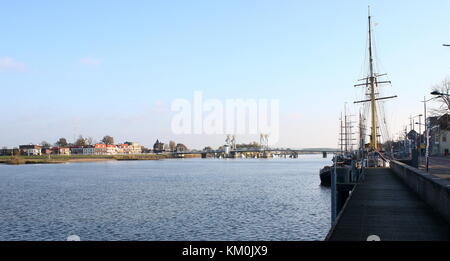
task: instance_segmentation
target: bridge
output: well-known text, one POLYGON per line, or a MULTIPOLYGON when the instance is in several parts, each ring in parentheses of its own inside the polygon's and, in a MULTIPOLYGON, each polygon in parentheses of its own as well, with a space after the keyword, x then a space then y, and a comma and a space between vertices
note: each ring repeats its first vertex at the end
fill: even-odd
POLYGON ((264 157, 268 157, 271 155, 282 155, 289 156, 295 158, 299 155, 310 154, 322 154, 325 159, 329 153, 331 154, 339 152, 336 150, 331 150, 327 149, 321 150, 311 150, 293 149, 271 148, 246 148, 244 149, 235 149, 225 150, 227 149, 219 150, 197 151, 182 152, 182 151, 173 152, 173 154, 177 156, 188 155, 202 155, 203 159, 208 155, 212 155, 233 158, 239 155, 248 154, 256 154, 267 155, 264 157))
POLYGON ((322 153, 324 158, 326 158, 328 153, 336 153, 340 151, 337 149, 296 149, 274 148, 269 147, 269 134, 260 134, 260 140, 259 147, 243 148, 238 148, 235 135, 227 135, 223 149, 216 150, 198 151, 191 151, 187 152, 183 151, 178 151, 171 153, 176 156, 181 157, 185 155, 202 155, 202 158, 205 158, 209 155, 216 157, 236 158, 240 155, 251 154, 259 155, 265 158, 275 155, 288 156, 293 158, 297 158, 300 154, 317 154, 322 153))

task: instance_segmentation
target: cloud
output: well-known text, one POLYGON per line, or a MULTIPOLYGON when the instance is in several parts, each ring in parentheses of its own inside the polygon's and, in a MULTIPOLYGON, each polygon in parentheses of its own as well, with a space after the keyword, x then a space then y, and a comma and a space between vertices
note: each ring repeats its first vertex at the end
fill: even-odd
POLYGON ((79 62, 84 65, 91 66, 99 66, 101 62, 100 60, 92 57, 83 57, 85 58, 81 58, 79 62))
POLYGON ((3 57, 1 58, 0 59, 0 71, 13 71, 18 72, 25 71, 25 67, 26 68, 24 63, 20 62, 8 57, 3 57))

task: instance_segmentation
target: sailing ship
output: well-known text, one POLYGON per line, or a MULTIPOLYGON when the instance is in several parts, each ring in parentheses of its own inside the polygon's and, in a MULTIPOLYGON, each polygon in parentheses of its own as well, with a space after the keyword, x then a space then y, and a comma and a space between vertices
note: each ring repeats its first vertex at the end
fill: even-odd
POLYGON ((364 81, 364 83, 353 85, 356 87, 364 87, 368 92, 366 94, 368 99, 360 101, 354 101, 355 104, 370 104, 370 116, 371 122, 370 135, 370 143, 366 146, 370 157, 375 157, 381 153, 382 149, 380 141, 379 127, 378 114, 378 106, 377 102, 380 101, 395 98, 398 96, 379 97, 379 86, 386 84, 391 84, 391 81, 383 80, 379 79, 388 75, 386 74, 378 74, 375 70, 374 51, 373 53, 372 19, 369 5, 369 13, 368 17, 369 27, 368 34, 369 68, 369 72, 368 76, 358 81, 364 81))
MULTIPOLYGON (((363 104, 364 107, 369 110, 370 125, 370 141, 367 145, 365 141, 366 135, 366 118, 363 112, 360 112, 359 119, 359 150, 353 150, 353 135, 351 123, 349 125, 347 112, 343 118, 341 114, 341 129, 339 141, 341 148, 341 153, 333 158, 335 167, 343 168, 343 171, 337 171, 337 179, 340 180, 340 173, 345 173, 341 175, 346 175, 345 171, 352 171, 352 161, 359 159, 364 159, 365 167, 378 167, 384 165, 387 161, 382 151, 380 129, 378 102, 398 97, 396 96, 380 97, 379 87, 386 84, 391 84, 391 81, 382 79, 388 74, 380 74, 376 72, 374 57, 373 38, 373 31, 372 18, 369 5, 368 18, 368 72, 367 76, 359 81, 354 87, 363 87, 366 95, 366 99, 359 101, 355 101, 354 104, 363 104)), ((325 166, 320 172, 321 184, 328 185, 331 183, 331 173, 334 169, 330 166, 325 166)))

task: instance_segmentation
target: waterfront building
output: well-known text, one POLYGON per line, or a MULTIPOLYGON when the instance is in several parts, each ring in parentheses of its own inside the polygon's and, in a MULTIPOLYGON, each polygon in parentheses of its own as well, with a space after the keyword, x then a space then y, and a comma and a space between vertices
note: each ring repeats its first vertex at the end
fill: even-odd
POLYGON ((180 153, 181 152, 186 152, 190 151, 188 149, 184 144, 178 143, 175 148, 176 152, 180 153))
POLYGON ((112 155, 117 154, 117 149, 116 145, 106 145, 106 155, 112 155))
POLYGON ((161 153, 165 151, 165 144, 161 142, 157 139, 157 140, 154 145, 153 147, 153 151, 156 153, 161 153))
POLYGON ((18 153, 18 149, 16 148, 9 148, 5 147, 1 149, 0 150, 0 156, 10 156, 18 153))
MULTIPOLYGON (((105 155, 128 154, 142 154, 142 147, 139 143, 135 142, 126 142, 118 145, 110 145, 99 143, 93 145, 79 146, 61 147, 57 146, 53 147, 43 147, 39 145, 30 144, 28 145, 20 145, 18 150, 21 155, 25 155, 29 156, 34 155, 49 155, 53 154, 58 155, 105 155)), ((3 149, 0 151, 0 155, 11 155, 11 150, 3 149)), ((165 148, 165 145, 163 143, 159 143, 162 149, 162 152, 165 148)))
POLYGON ((117 147, 116 152, 117 150, 117 154, 130 154, 130 150, 129 145, 124 143, 125 144, 118 144, 117 147))
POLYGON ((416 130, 411 130, 407 135, 407 137, 408 139, 413 141, 417 141, 419 135, 418 132, 414 131, 416 130))
POLYGON ((152 153, 152 149, 144 147, 141 147, 141 153, 147 153, 145 154, 149 153, 152 153))
POLYGON ((106 150, 107 152, 106 146, 108 145, 100 143, 99 144, 95 144, 94 147, 94 154, 97 155, 106 155, 106 150))
POLYGON ((83 153, 81 154, 86 155, 95 155, 95 147, 91 145, 87 145, 89 146, 83 146, 83 153))
POLYGON ((49 147, 46 147, 41 149, 41 154, 44 155, 49 155, 53 154, 53 150, 49 147))
POLYGON ((443 156, 449 156, 450 154, 450 131, 448 130, 441 130, 441 132, 440 137, 441 135, 439 150, 439 154, 443 156))
POLYGON ((19 148, 20 154, 23 155, 32 156, 39 155, 43 154, 41 152, 42 146, 38 145, 30 144, 28 145, 20 145, 19 148))
POLYGON ((450 114, 445 114, 439 117, 432 117, 428 118, 428 122, 430 127, 430 154, 433 156, 450 156, 450 114))
POLYGON ((53 147, 52 150, 52 154, 63 155, 70 155, 70 148, 68 147, 53 147))
POLYGON ((142 152, 142 147, 139 143, 135 142, 125 142, 124 144, 128 145, 128 153, 131 154, 141 154, 142 152))
POLYGON ((83 147, 81 146, 74 146, 70 147, 70 154, 75 155, 82 155, 83 153, 83 147))
POLYGON ((93 151, 91 155, 114 155, 118 153, 118 149, 117 149, 116 145, 109 145, 101 143, 97 144, 96 143, 93 147, 93 151))

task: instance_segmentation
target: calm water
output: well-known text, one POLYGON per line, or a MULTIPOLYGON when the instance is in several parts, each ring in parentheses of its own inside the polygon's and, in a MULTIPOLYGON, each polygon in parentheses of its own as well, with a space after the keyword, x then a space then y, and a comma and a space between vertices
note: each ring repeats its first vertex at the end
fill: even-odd
POLYGON ((303 156, 299 159, 248 160, 230 160, 194 159, 180 160, 80 163, 56 165, 28 165, 16 166, 0 165, 0 240, 65 240, 70 235, 78 235, 83 240, 188 240, 323 240, 330 226, 330 190, 320 187, 319 169, 330 161, 317 156, 303 156))

